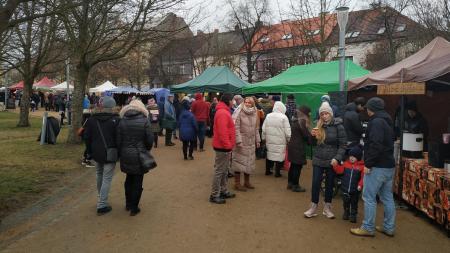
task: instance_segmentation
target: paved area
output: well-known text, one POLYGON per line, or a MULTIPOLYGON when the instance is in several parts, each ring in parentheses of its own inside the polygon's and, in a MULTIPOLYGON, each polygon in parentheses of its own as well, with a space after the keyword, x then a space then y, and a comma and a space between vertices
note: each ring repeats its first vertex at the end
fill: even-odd
MULTIPOLYGON (((280 178, 263 176, 264 160, 257 161, 257 174, 252 178, 256 189, 246 193, 238 193, 236 198, 228 201, 226 205, 212 205, 208 201, 212 176, 213 157, 214 153, 210 147, 204 153, 194 153, 195 161, 183 161, 181 151, 181 145, 178 141, 176 147, 161 147, 153 151, 159 165, 156 169, 145 176, 141 206, 142 212, 133 218, 124 209, 124 175, 117 166, 110 197, 110 203, 113 208, 113 212, 100 217, 96 215, 96 199, 94 171, 78 181, 57 201, 52 201, 50 207, 41 213, 28 217, 18 217, 20 224, 8 229, 0 230, 0 249, 4 252, 192 252, 407 252, 446 252, 450 247, 450 242, 445 233, 421 217, 415 217, 413 212, 399 209, 397 217, 398 228, 395 238, 390 238, 378 233, 375 238, 358 238, 350 235, 349 230, 354 225, 339 218, 342 214, 341 201, 338 196, 334 201, 334 209, 338 218, 330 221, 321 215, 313 219, 305 219, 302 214, 309 206, 311 177, 311 168, 304 169, 301 181, 309 191, 305 193, 294 193, 286 190, 286 173, 280 178)), ((378 222, 382 221, 382 209, 380 205, 378 212, 378 222)), ((207 147, 211 145, 208 139, 207 147)))

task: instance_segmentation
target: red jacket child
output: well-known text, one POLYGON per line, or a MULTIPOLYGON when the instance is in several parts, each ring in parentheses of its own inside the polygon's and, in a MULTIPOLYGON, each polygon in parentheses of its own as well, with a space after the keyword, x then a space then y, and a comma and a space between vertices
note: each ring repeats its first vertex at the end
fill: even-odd
POLYGON ((338 165, 333 167, 334 171, 338 174, 343 174, 341 183, 341 190, 346 193, 352 193, 356 191, 361 191, 363 186, 364 168, 364 161, 357 161, 353 164, 349 159, 342 165, 338 165))

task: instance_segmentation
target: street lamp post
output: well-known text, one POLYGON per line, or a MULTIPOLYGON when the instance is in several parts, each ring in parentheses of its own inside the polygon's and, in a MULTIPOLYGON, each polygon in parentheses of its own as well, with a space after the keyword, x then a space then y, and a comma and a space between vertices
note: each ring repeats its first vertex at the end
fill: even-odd
POLYGON ((348 12, 349 8, 347 7, 339 7, 336 9, 337 15, 337 19, 340 31, 339 34, 339 78, 340 90, 341 92, 345 90, 345 37, 346 27, 348 19, 348 12))

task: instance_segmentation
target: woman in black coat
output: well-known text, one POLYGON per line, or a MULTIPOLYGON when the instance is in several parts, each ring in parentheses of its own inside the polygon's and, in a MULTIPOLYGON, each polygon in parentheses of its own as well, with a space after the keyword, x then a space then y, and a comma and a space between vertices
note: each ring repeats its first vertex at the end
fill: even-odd
POLYGON ((288 145, 288 158, 291 163, 288 176, 288 184, 287 189, 291 190, 294 192, 305 192, 304 188, 300 186, 299 181, 302 168, 307 163, 305 151, 305 143, 311 145, 312 137, 308 128, 310 127, 310 115, 311 109, 303 105, 297 112, 293 119, 291 123, 291 137, 290 141, 288 145))
POLYGON ((148 119, 148 111, 144 105, 140 100, 133 100, 131 103, 123 108, 120 113, 121 120, 117 132, 117 145, 119 149, 120 159, 120 167, 122 172, 126 173, 126 179, 124 184, 126 201, 126 210, 129 211, 132 217, 140 212, 139 203, 143 189, 142 186, 144 174, 148 172, 148 169, 143 168, 140 161, 140 153, 150 152, 153 144, 153 134, 150 127, 150 123, 148 119))

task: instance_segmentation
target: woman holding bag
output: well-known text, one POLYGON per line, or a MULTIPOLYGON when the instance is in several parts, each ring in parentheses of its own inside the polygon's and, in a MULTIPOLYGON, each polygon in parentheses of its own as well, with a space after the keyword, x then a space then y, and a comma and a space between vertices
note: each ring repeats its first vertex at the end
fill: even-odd
POLYGON ((120 167, 122 172, 126 173, 126 179, 124 184, 126 201, 126 210, 130 212, 130 216, 134 216, 140 212, 139 204, 142 192, 143 176, 152 168, 149 164, 155 163, 154 162, 150 153, 153 143, 153 134, 150 127, 150 123, 148 119, 148 111, 143 103, 139 100, 132 100, 130 104, 122 108, 120 115, 121 119, 117 133, 117 145, 119 149, 120 159, 120 167))

